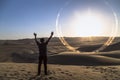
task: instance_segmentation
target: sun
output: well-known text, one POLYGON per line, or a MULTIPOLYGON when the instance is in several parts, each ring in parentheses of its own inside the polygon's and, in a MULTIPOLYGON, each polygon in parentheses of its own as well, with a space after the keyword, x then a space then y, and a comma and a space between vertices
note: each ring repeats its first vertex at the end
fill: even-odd
POLYGON ((84 37, 95 36, 99 36, 103 34, 104 32, 104 28, 106 25, 106 23, 104 21, 99 15, 91 13, 92 12, 88 12, 84 14, 81 14, 77 12, 76 14, 75 12, 75 15, 70 24, 71 28, 72 26, 72 31, 75 31, 72 33, 76 34, 73 36, 80 36, 84 37))

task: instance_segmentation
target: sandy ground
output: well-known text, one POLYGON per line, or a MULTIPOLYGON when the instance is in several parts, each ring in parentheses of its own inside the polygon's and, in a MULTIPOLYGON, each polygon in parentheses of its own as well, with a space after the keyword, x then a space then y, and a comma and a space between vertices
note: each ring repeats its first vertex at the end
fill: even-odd
POLYGON ((43 70, 41 76, 36 76, 37 72, 37 64, 31 63, 0 63, 0 80, 120 80, 120 65, 114 66, 78 66, 62 65, 54 65, 48 64, 48 76, 44 75, 43 70))

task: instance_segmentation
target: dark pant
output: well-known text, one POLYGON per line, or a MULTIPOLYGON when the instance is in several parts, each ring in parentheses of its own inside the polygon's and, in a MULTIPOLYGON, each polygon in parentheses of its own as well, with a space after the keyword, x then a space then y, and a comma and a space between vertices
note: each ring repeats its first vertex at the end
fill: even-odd
POLYGON ((42 74, 41 73, 41 65, 43 61, 44 64, 44 72, 46 76, 47 74, 47 56, 46 55, 42 56, 40 54, 39 58, 38 69, 38 75, 42 74))

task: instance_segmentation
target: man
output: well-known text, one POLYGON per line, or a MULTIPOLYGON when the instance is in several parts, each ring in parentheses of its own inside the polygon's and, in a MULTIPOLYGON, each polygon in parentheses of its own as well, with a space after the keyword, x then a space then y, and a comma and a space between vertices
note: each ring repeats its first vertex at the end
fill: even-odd
POLYGON ((34 34, 35 38, 35 42, 36 42, 39 49, 39 57, 38 70, 38 75, 42 74, 41 73, 41 65, 43 60, 44 66, 44 72, 46 76, 47 74, 47 47, 48 43, 52 37, 53 36, 53 32, 51 32, 51 35, 46 42, 44 39, 45 38, 40 38, 40 42, 36 40, 38 39, 36 38, 37 34, 35 32, 34 34))

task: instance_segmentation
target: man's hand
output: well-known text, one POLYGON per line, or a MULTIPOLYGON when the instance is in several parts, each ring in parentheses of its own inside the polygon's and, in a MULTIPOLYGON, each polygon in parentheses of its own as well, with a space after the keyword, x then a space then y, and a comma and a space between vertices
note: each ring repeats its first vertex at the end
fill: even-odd
POLYGON ((55 32, 51 32, 51 35, 55 34, 53 33, 55 32))
POLYGON ((36 35, 38 34, 34 33, 33 32, 34 36, 38 36, 36 35))

